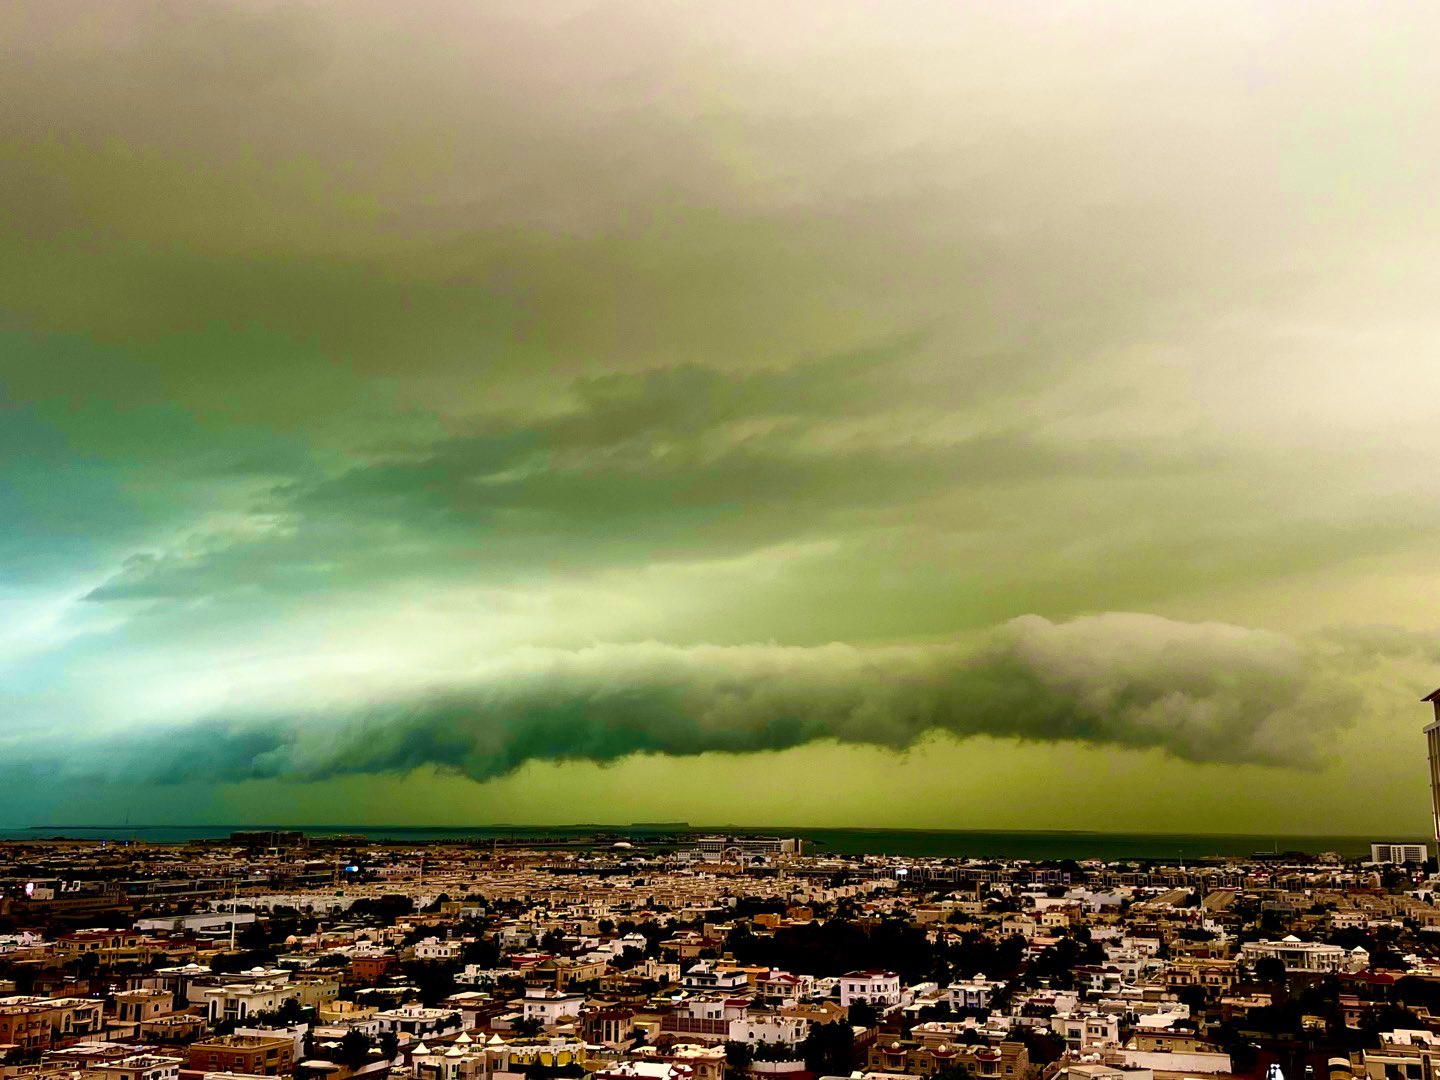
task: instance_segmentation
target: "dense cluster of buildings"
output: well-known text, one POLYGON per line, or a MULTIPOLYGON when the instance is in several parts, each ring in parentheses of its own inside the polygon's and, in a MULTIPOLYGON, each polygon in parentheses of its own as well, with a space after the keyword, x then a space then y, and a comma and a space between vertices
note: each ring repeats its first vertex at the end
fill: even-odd
POLYGON ((1265 1074, 1271 1067, 1333 1079, 1428 1080, 1440 1051, 1440 913, 1423 846, 1377 845, 1370 860, 1275 855, 1187 863, 1022 862, 808 855, 798 840, 710 836, 662 850, 618 841, 577 846, 403 845, 251 832, 222 841, 171 845, 49 841, 7 845, 0 887, 0 1080, 350 1080, 477 1080, 587 1076, 603 1080, 812 1080, 818 1076, 1019 1080, 1175 1080, 1265 1074))
MULTIPOLYGON (((1240 1076, 1279 1080, 1434 1080, 1440 1059, 1440 883, 1427 844, 1378 842, 1365 860, 1329 852, 1165 861, 927 859, 813 854, 798 839, 750 836, 683 837, 668 845, 609 837, 538 841, 402 844, 259 830, 180 845, 49 840, 0 845, 0 1080, 548 1080, 561 1077, 600 1080, 1220 1080, 1240 1076)), ((1440 823, 1440 693, 1427 733, 1440 823)))

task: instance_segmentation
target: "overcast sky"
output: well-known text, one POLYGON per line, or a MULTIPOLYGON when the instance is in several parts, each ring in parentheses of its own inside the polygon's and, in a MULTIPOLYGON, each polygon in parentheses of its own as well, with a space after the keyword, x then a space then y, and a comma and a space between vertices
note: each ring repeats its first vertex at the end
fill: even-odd
POLYGON ((760 2, 16 2, 0 7, 0 791, 0 822, 466 823, 662 819, 766 824, 1423 833, 1428 817, 1419 696, 1440 683, 1440 123, 1439 8, 1410 4, 760 2))

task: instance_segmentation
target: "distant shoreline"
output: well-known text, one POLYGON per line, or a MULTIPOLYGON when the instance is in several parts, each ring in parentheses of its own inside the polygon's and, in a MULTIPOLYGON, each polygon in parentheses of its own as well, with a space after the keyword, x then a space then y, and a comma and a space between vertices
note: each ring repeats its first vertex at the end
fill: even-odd
POLYGON ((510 822, 493 824, 445 824, 435 825, 319 823, 192 823, 104 825, 76 823, 0 826, 0 833, 65 829, 91 831, 147 831, 154 830, 205 831, 220 834, 249 831, 286 831, 310 833, 437 832, 475 833, 486 832, 526 832, 666 830, 694 833, 725 833, 798 835, 808 832, 851 832, 954 835, 1068 836, 1241 837, 1262 841, 1290 838, 1336 838, 1397 840, 1418 838, 1405 833, 1301 833, 1145 830, 956 828, 920 827, 703 824, 667 822, 527 824, 510 822))
POLYGON ((11 842, 86 841, 114 842, 129 839, 147 843, 176 843, 224 839, 236 832, 298 832, 313 837, 353 837, 362 842, 435 843, 472 843, 492 840, 546 840, 545 846, 596 847, 603 841, 625 839, 642 847, 671 848, 696 835, 717 834, 799 836, 813 853, 842 856, 871 854, 897 857, 1055 860, 1097 858, 1110 861, 1129 859, 1200 859, 1293 851, 1314 854, 1332 851, 1351 858, 1368 854, 1370 841, 1412 841, 1413 835, 1126 832, 1079 830, 888 829, 884 828, 708 825, 674 823, 582 824, 561 825, 476 825, 472 826, 263 824, 177 825, 36 825, 0 830, 0 840, 11 842))

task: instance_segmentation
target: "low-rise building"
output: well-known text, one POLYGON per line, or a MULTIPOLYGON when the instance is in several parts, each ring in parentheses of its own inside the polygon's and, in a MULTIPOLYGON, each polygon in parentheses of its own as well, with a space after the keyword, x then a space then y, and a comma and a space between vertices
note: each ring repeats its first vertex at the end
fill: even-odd
POLYGON ((1264 940, 1245 943, 1242 947, 1242 959, 1251 966, 1263 959, 1278 959, 1287 971, 1314 973, 1336 972, 1345 967, 1348 957, 1347 950, 1341 946, 1302 940, 1292 934, 1278 941, 1264 940))
POLYGON ((556 1025, 564 1018, 573 1019, 579 1017, 584 1005, 583 995, 545 989, 527 989, 522 1004, 524 1017, 528 1020, 534 1020, 546 1026, 556 1025))
POLYGON ((270 1076, 289 1074, 294 1062, 294 1043, 291 1038, 232 1034, 212 1037, 192 1043, 188 1049, 188 1067, 192 1070, 207 1072, 228 1072, 270 1076))
POLYGON ((126 1023, 140 1023, 174 1012, 174 994, 168 990, 144 988, 117 992, 114 997, 117 1020, 126 1023))
POLYGON ((945 990, 945 999, 953 1010, 984 1010, 989 1008, 991 1000, 995 993, 1005 986, 1003 982, 988 979, 982 974, 977 974, 971 978, 953 981, 945 990))
POLYGON ((851 971, 840 978, 840 1004, 847 1008, 852 1004, 861 1003, 883 1008, 899 1004, 901 999, 900 977, 895 972, 874 969, 861 971, 851 971))
POLYGON ((442 1038, 459 1034, 463 1029, 463 1019, 458 1011, 417 1005, 407 1005, 396 1009, 380 1011, 375 1014, 374 1019, 380 1032, 391 1032, 401 1037, 401 1041, 442 1038))
POLYGON ((83 1074, 87 1080, 178 1080, 180 1069, 186 1059, 180 1057, 149 1054, 136 1054, 114 1060, 94 1063, 87 1067, 83 1074))

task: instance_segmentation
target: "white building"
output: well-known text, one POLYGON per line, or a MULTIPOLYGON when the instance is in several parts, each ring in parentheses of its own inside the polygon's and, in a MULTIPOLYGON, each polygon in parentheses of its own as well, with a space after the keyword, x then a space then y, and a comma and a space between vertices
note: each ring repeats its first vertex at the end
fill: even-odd
POLYGON ((790 1006, 809 999, 814 993, 814 978, 808 975, 798 975, 776 970, 772 970, 766 974, 758 977, 755 986, 756 995, 763 1004, 774 1006, 790 1006))
POLYGON ((684 973, 680 983, 687 989, 699 992, 735 993, 743 991, 748 988, 748 981, 745 972, 733 969, 718 969, 714 961, 705 960, 697 963, 684 973))
POLYGON ((733 836, 712 835, 697 838, 693 855, 706 862, 724 862, 758 864, 767 864, 777 858, 790 855, 800 855, 803 851, 803 843, 800 839, 760 836, 733 836))
POLYGON ((141 919, 134 922, 133 928, 143 933, 164 932, 174 934, 186 932, 212 936, 229 933, 232 927, 246 926, 255 922, 258 917, 252 912, 232 912, 201 913, 141 919))
POLYGON ((860 1002, 883 1008, 899 1004, 901 1000, 900 978, 897 973, 881 970, 868 970, 848 973, 840 978, 840 1004, 847 1008, 854 1003, 860 1002))
POLYGON ((1087 1012, 1081 1013, 1057 1014, 1051 1017, 1051 1029, 1064 1040, 1069 1048, 1084 1053, 1118 1045, 1120 1034, 1120 1016, 1112 1013, 1087 1012))
POLYGON ((275 1011, 286 1001, 298 998, 298 989, 286 983, 257 982, 203 988, 203 998, 206 1003, 207 1014, 212 1024, 224 1020, 243 1021, 256 1014, 275 1011))
POLYGON ((203 965, 191 964, 180 967, 158 969, 155 974, 163 985, 176 991, 178 1002, 182 997, 191 1004, 209 1007, 208 1002, 212 991, 230 988, 259 985, 280 986, 289 982, 293 973, 289 969, 256 967, 244 971, 216 974, 203 965))
POLYGON ((1336 972, 1347 966, 1348 952, 1343 947, 1324 943, 1303 941, 1293 934, 1279 941, 1264 940, 1246 943, 1242 946, 1242 959, 1248 964, 1253 965, 1263 959, 1279 959, 1287 971, 1304 972, 1336 972))
POLYGON ((42 935, 29 931, 21 931, 15 934, 0 934, 0 956, 15 952, 43 946, 45 941, 42 935))
POLYGON ((1426 737, 1430 780, 1432 796, 1432 813, 1433 835, 1440 846, 1440 688, 1422 699, 1433 704, 1435 720, 1423 729, 1426 737))
POLYGON ((732 1020, 729 1026, 729 1040, 754 1045, 762 1043, 795 1046, 804 1040, 809 1031, 810 1021, 804 1018, 783 1016, 771 1013, 749 1013, 743 1017, 732 1020))
POLYGON ((523 1002, 524 1019, 537 1021, 546 1026, 558 1025, 562 1018, 576 1018, 580 1015, 585 999, 583 995, 554 990, 532 988, 527 990, 523 1002))
POLYGON ((463 949, 463 943, 457 940, 442 940, 435 937, 428 937, 416 943, 413 947, 413 952, 415 959, 429 961, 447 961, 456 960, 461 957, 463 949))
POLYGON ((1428 859, 1428 845, 1421 843, 1391 842, 1372 842, 1371 847, 1371 862, 1378 864, 1403 864, 1407 863, 1422 864, 1428 859))
POLYGON ((970 979, 953 981, 946 989, 946 997, 951 1008, 956 1010, 965 1009, 988 1009, 994 993, 1004 985, 1001 981, 987 980, 983 974, 978 974, 970 979))
POLYGON ((84 1071, 96 1080, 178 1080, 180 1067, 184 1063, 184 1058, 147 1054, 137 1054, 115 1060, 95 1062, 84 1071))
POLYGON ((380 1032, 393 1032, 398 1036, 407 1036, 413 1040, 437 1037, 441 1038, 456 1034, 463 1030, 463 1018, 458 1011, 414 1005, 407 1005, 396 1009, 377 1012, 374 1018, 380 1032))
POLYGON ((463 1076, 474 1075, 476 1063, 485 1057, 484 1046, 477 1046, 469 1036, 463 1033, 447 1047, 431 1049, 423 1041, 414 1048, 411 1059, 418 1076, 433 1077, 437 1080, 459 1080, 463 1076))
POLYGON ((1118 1051, 1117 1055, 1121 1064, 1128 1070, 1140 1070, 1161 1071, 1202 1075, 1229 1073, 1233 1070, 1230 1054, 1219 1051, 1141 1051, 1128 1046, 1118 1051))

